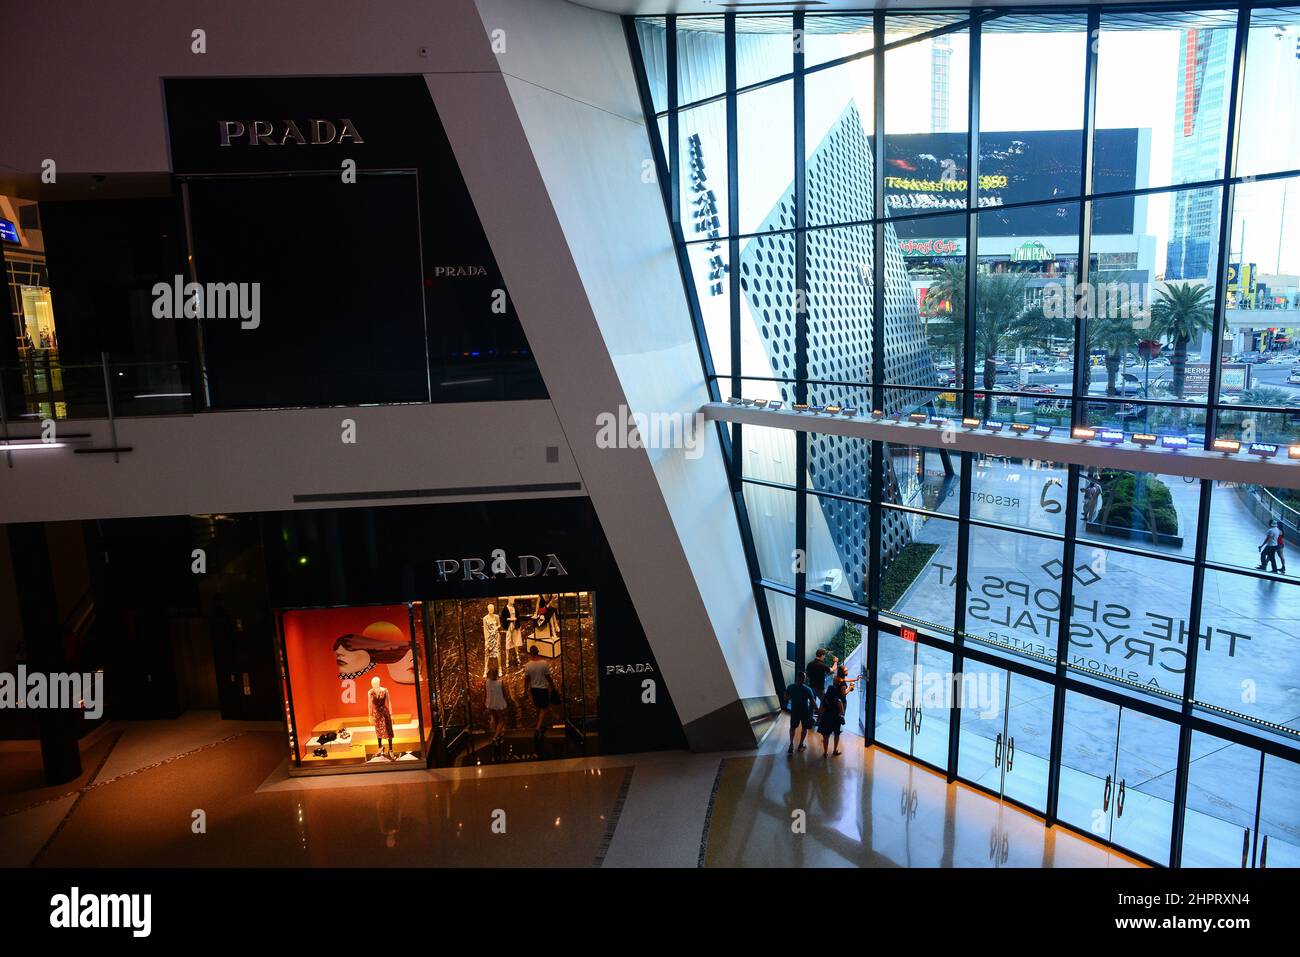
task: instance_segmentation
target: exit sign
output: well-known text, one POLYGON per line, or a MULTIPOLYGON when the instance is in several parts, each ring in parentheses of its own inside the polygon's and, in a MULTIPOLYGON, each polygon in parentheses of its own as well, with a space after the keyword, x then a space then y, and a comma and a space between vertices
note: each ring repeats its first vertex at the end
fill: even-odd
POLYGON ((915 643, 917 640, 917 632, 913 629, 904 627, 900 629, 900 636, 906 641, 915 643))

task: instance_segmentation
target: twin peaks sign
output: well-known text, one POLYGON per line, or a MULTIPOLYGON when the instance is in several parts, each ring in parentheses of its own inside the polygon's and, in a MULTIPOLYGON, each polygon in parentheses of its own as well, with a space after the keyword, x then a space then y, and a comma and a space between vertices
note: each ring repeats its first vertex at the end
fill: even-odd
POLYGON ((310 119, 300 126, 295 120, 218 120, 220 146, 227 147, 238 145, 258 146, 315 145, 328 145, 361 144, 365 142, 350 119, 342 118, 336 121, 328 119, 310 119))

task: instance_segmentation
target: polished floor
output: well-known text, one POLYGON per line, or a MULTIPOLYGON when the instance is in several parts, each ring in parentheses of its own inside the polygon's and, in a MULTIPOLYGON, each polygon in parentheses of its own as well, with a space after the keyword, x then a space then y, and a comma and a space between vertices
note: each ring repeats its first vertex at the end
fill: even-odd
POLYGON ((7 866, 447 866, 610 867, 634 866, 1093 867, 1132 866, 1125 857, 1065 830, 1046 828, 1035 818, 847 736, 843 755, 828 762, 810 753, 785 755, 783 720, 774 724, 758 751, 718 755, 670 752, 400 772, 289 778, 282 732, 275 724, 223 722, 213 713, 196 712, 172 722, 125 723, 109 728, 83 752, 83 778, 57 789, 32 787, 30 754, 0 752, 0 864, 7 866))

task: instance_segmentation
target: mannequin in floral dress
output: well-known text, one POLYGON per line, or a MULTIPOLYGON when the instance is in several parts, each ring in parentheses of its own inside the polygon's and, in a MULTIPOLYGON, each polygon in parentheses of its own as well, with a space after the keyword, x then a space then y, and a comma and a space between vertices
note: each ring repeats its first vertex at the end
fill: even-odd
POLYGON ((388 741, 387 754, 392 758, 394 732, 390 697, 388 690, 382 686, 379 677, 373 677, 368 694, 368 715, 380 746, 380 753, 384 751, 382 742, 385 737, 388 741))
POLYGON ((502 644, 501 640, 500 617, 496 612, 494 603, 488 603, 487 611, 482 620, 485 646, 484 665, 484 677, 493 666, 500 667, 502 658, 501 651, 502 644))

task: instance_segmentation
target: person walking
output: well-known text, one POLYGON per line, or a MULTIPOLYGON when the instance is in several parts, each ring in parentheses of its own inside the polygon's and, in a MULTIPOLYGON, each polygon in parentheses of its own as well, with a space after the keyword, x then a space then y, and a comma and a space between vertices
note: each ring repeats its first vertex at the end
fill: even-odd
POLYGON ((1090 474, 1083 495, 1083 519, 1085 524, 1094 520, 1103 492, 1101 484, 1090 474))
POLYGON ((806 751, 806 740, 808 732, 814 728, 814 714, 816 707, 816 697, 806 683, 806 673, 801 671, 796 674, 795 683, 788 686, 786 690, 786 706, 790 716, 789 743, 787 754, 793 754, 795 750, 794 740, 797 727, 801 731, 798 751, 806 751))
POLYGON ((840 668, 835 679, 822 696, 820 709, 818 715, 817 730, 823 740, 823 758, 827 759, 831 755, 830 740, 834 736, 834 755, 840 755, 839 745, 841 732, 844 722, 845 702, 847 695, 847 682, 841 677, 841 673, 846 673, 845 669, 840 668))
POLYGON ((545 729, 549 721, 552 695, 556 694, 548 662, 542 659, 537 644, 529 647, 529 662, 524 666, 525 680, 533 704, 537 712, 537 717, 534 732, 534 745, 536 753, 541 758, 545 741, 545 729))
POLYGON ((501 680, 498 668, 494 666, 489 669, 485 682, 486 708, 492 735, 491 742, 494 747, 499 746, 504 736, 506 723, 506 716, 509 705, 505 683, 501 680))
POLYGON ((1270 522, 1264 541, 1259 545, 1260 555, 1259 570, 1265 570, 1266 564, 1273 573, 1278 572, 1277 561, 1278 543, 1281 536, 1278 523, 1274 520, 1270 522))
POLYGON ((1284 531, 1283 527, 1279 524, 1278 531, 1278 537, 1275 554, 1281 565, 1281 573, 1286 575, 1285 544, 1284 531))

